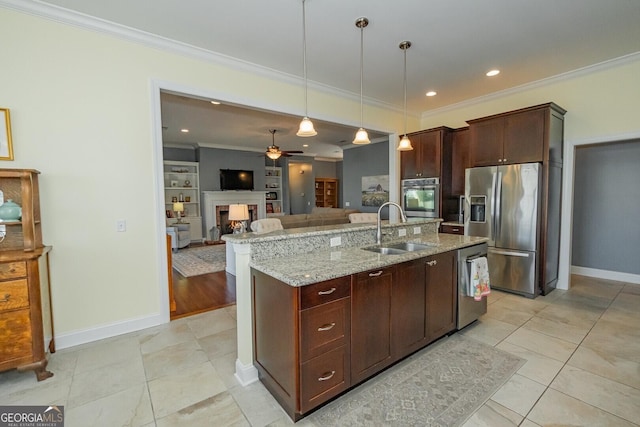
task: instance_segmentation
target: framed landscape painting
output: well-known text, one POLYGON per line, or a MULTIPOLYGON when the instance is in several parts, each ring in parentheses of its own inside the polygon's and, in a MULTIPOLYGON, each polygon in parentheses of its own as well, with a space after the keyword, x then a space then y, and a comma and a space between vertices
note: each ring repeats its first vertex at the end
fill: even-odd
POLYGON ((13 154, 11 132, 10 120, 10 116, 9 109, 0 108, 0 160, 13 160, 13 154))
POLYGON ((362 206, 378 207, 389 200, 389 175, 380 175, 376 176, 362 176, 362 206))

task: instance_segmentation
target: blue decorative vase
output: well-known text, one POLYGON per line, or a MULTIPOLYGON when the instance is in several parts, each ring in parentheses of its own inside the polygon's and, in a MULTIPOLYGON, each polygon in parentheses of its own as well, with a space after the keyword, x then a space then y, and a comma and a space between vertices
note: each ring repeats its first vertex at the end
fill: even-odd
POLYGON ((7 221, 16 221, 20 219, 22 214, 21 207, 10 199, 8 199, 4 204, 0 205, 0 219, 7 221))

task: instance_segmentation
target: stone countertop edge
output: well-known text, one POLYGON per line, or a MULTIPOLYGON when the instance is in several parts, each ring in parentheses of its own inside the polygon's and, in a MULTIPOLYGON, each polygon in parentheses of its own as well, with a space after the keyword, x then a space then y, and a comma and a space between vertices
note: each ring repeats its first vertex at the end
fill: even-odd
MULTIPOLYGON (((296 238, 308 237, 341 233, 347 232, 351 230, 376 230, 378 224, 372 223, 349 223, 343 224, 310 227, 294 228, 268 232, 266 233, 249 232, 238 234, 225 234, 220 238, 227 242, 240 244, 255 243, 296 238)), ((411 226, 412 224, 419 225, 442 222, 441 218, 423 218, 411 217, 406 223, 398 222, 389 223, 387 219, 382 221, 382 229, 411 226)))
POLYGON ((385 255, 365 250, 359 247, 325 249, 303 254, 269 259, 254 260, 250 262, 249 266, 294 287, 303 286, 353 274, 385 267, 440 253, 488 242, 489 238, 479 237, 433 233, 385 242, 385 246, 396 242, 407 241, 431 245, 428 249, 404 253, 400 255, 385 255))

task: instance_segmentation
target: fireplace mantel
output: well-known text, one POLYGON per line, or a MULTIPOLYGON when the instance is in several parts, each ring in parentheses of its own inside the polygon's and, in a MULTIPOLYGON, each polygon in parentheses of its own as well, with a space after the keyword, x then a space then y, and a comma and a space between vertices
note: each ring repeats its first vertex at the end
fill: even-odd
POLYGON ((257 205, 258 209, 258 219, 266 218, 266 191, 202 191, 202 201, 204 209, 205 232, 208 240, 212 240, 211 230, 218 225, 216 221, 216 207, 220 205, 240 204, 257 205))

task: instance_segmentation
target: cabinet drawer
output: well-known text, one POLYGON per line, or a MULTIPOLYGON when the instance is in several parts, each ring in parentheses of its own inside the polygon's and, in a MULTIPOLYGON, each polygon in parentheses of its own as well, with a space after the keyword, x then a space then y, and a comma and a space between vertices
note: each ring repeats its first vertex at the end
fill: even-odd
POLYGON ((350 325, 350 298, 345 298, 301 311, 301 359, 303 362, 325 353, 330 350, 347 344, 349 335, 350 325))
POLYGON ((0 312, 20 308, 28 307, 29 303, 28 284, 26 279, 20 279, 22 280, 17 280, 5 282, 0 282, 0 312))
POLYGON ((313 359, 301 365, 301 412, 303 413, 315 407, 333 397, 348 388, 350 376, 348 362, 349 356, 345 346, 338 348, 313 359))
POLYGON ((349 296, 350 294, 350 280, 349 276, 346 276, 310 285, 305 286, 300 289, 301 309, 305 309, 332 301, 349 296))
POLYGON ((0 264, 0 280, 3 280, 15 278, 26 277, 26 262, 9 262, 0 264))
POLYGON ((455 234, 463 235, 464 233, 464 226, 460 225, 460 226, 445 225, 441 225, 440 228, 440 232, 442 233, 455 234))
POLYGON ((31 355, 32 351, 32 340, 29 309, 24 309, 0 313, 0 363, 7 362, 11 360, 31 355))

